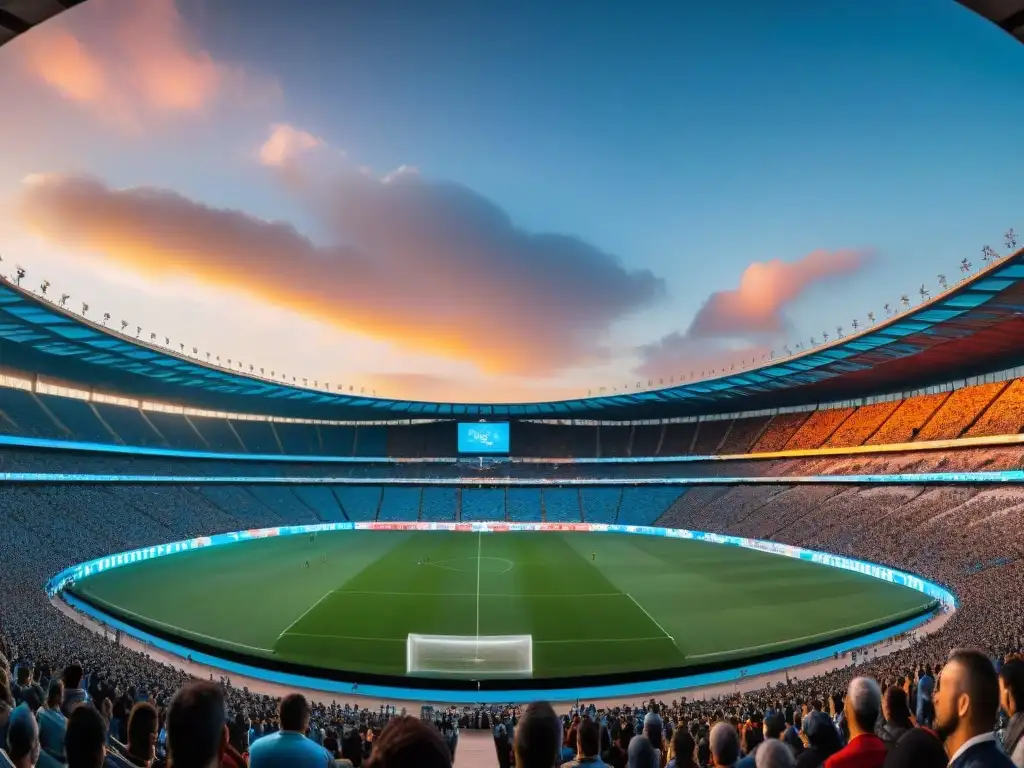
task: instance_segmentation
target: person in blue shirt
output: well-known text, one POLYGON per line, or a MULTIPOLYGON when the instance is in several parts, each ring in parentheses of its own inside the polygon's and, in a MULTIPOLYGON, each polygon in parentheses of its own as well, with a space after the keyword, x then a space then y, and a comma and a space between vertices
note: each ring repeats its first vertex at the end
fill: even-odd
POLYGON ((281 701, 279 711, 280 731, 257 740, 250 747, 249 764, 251 768, 331 768, 334 764, 333 756, 329 752, 305 735, 309 726, 311 711, 307 700, 300 694, 290 694, 281 701))

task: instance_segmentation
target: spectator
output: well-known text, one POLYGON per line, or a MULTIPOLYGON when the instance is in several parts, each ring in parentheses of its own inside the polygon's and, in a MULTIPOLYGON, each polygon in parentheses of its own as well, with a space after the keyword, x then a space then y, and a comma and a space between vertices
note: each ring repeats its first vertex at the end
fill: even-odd
POLYGON ((714 768, 733 768, 739 759, 740 745, 738 733, 732 724, 725 722, 718 722, 711 729, 709 739, 709 745, 714 768))
POLYGON ((850 735, 848 745, 825 761, 825 768, 881 768, 886 756, 885 744, 874 732, 875 725, 881 714, 881 694, 879 686, 872 678, 859 677, 850 682, 842 710, 850 735))
POLYGON ((883 720, 875 731, 885 744, 890 751, 903 735, 913 728, 913 723, 908 705, 906 692, 900 688, 891 685, 884 693, 882 710, 883 720))
POLYGON ((941 742, 934 734, 924 728, 914 728, 903 735, 891 749, 886 758, 883 768, 947 768, 948 758, 941 742))
POLYGON ((83 667, 77 662, 67 666, 64 670, 63 675, 64 697, 62 704, 62 713, 68 717, 76 706, 89 700, 87 692, 80 687, 84 676, 83 667))
POLYGON ((934 706, 933 699, 935 682, 930 665, 919 670, 919 679, 917 687, 916 716, 918 724, 924 727, 930 727, 934 719, 934 706))
MULTIPOLYGON (((420 720, 410 716, 399 716, 391 719, 375 742, 367 768, 452 768, 452 759, 449 747, 437 729, 420 720)), ((281 762, 282 766, 292 764, 281 762)))
POLYGON ((65 740, 65 751, 67 762, 67 768, 103 768, 106 754, 107 728, 101 714, 91 705, 79 703, 69 715, 65 740))
POLYGON ((641 735, 635 737, 631 740, 627 751, 628 759, 627 764, 629 768, 658 768, 658 755, 650 741, 646 736, 641 735))
POLYGON ((562 733, 561 722, 550 704, 546 702, 535 702, 524 709, 514 734, 514 748, 516 760, 516 768, 554 768, 559 765, 561 753, 562 733))
POLYGON ((9 720, 14 708, 14 703, 13 698, 8 687, 8 680, 5 672, 0 671, 0 749, 6 742, 6 737, 9 720))
POLYGON ((154 706, 147 702, 139 702, 134 705, 129 715, 127 730, 127 752, 125 756, 132 764, 141 768, 148 768, 156 761, 156 747, 159 724, 158 712, 154 706))
POLYGON ((22 704, 15 709, 11 715, 6 740, 6 750, 9 758, 16 768, 34 768, 39 758, 40 748, 37 723, 28 705, 22 704))
POLYGON ((63 764, 65 760, 64 744, 67 727, 67 719, 61 711, 64 690, 62 682, 57 678, 50 681, 45 704, 36 714, 40 741, 43 753, 41 760, 45 762, 53 761, 57 763, 63 764))
POLYGON ((305 735, 309 727, 311 712, 309 705, 304 696, 296 693, 289 695, 282 699, 279 710, 280 731, 257 741, 250 748, 249 761, 251 768, 282 768, 286 766, 321 768, 332 764, 333 758, 327 751, 305 735))
POLYGON ((993 725, 999 708, 999 689, 998 676, 990 659, 978 650, 954 650, 941 671, 935 699, 935 731, 944 744, 950 759, 950 768, 1012 768, 1013 764, 1004 754, 997 743, 993 725))
POLYGON ((622 725, 611 747, 607 750, 603 756, 603 761, 612 768, 626 768, 628 760, 628 746, 634 734, 633 728, 631 724, 627 723, 622 725))
POLYGON ((653 704, 649 706, 649 710, 645 716, 643 726, 643 734, 647 737, 655 751, 658 765, 663 768, 667 759, 667 746, 664 735, 664 722, 660 716, 656 711, 656 707, 653 704))
POLYGON ((802 720, 801 735, 805 741, 807 747, 796 761, 797 768, 819 768, 824 765, 826 759, 836 753, 842 748, 837 731, 828 715, 819 710, 812 711, 802 720))
POLYGON ((752 727, 743 735, 753 737, 753 741, 744 758, 739 761, 738 768, 755 768, 757 764, 756 756, 761 747, 769 740, 780 740, 786 728, 785 716, 780 713, 774 712, 768 712, 764 718, 762 730, 758 731, 752 727))
POLYGON ((582 719, 577 728, 577 758, 568 764, 572 768, 579 766, 592 766, 596 768, 600 768, 605 765, 599 754, 600 748, 600 737, 601 733, 599 724, 588 717, 582 719))
POLYGON ((1003 734, 1002 744, 1005 752, 1010 757, 1016 768, 1024 768, 1024 662, 1020 659, 1010 659, 1003 664, 999 674, 1000 700, 1003 709, 1010 718, 1003 734))
POLYGON ((223 689, 213 683, 203 682, 194 682, 185 685, 171 699, 166 718, 167 741, 170 764, 176 768, 216 768, 220 766, 227 750, 229 738, 223 689))
POLYGON ((692 735, 684 727, 678 727, 673 735, 671 746, 672 759, 667 768, 698 768, 696 760, 696 743, 692 735))
POLYGON ((793 753, 789 747, 779 739, 771 738, 762 743, 757 751, 756 758, 756 768, 792 768, 795 764, 793 753))

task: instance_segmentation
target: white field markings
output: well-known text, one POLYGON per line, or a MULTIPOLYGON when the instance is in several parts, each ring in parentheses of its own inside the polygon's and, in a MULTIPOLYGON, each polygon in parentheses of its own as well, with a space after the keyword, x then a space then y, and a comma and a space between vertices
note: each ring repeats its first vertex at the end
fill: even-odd
POLYGON ((790 644, 799 643, 828 635, 844 635, 851 631, 875 625, 881 625, 903 616, 909 615, 909 611, 901 611, 888 616, 843 627, 779 641, 715 652, 690 655, 688 659, 704 659, 736 654, 742 654, 752 651, 756 651, 790 644))
POLYGON ((280 633, 277 639, 278 641, 287 634, 303 619, 322 603, 322 602, 335 593, 336 590, 332 588, 325 593, 314 603, 280 633))
POLYGON ((674 637, 664 629, 664 628, 629 592, 623 592, 624 595, 631 600, 636 607, 640 609, 655 626, 678 648, 674 637))
POLYGON ((477 569, 476 592, 476 648, 475 657, 479 660, 480 624, 480 592, 481 568, 482 530, 478 534, 477 569))
POLYGON ((176 634, 182 634, 199 638, 219 644, 266 653, 274 653, 273 649, 266 648, 230 641, 223 638, 209 635, 196 631, 183 628, 178 625, 169 624, 137 613, 124 608, 118 607, 118 612, 131 615, 140 621, 140 626, 144 629, 146 624, 159 626, 176 634))

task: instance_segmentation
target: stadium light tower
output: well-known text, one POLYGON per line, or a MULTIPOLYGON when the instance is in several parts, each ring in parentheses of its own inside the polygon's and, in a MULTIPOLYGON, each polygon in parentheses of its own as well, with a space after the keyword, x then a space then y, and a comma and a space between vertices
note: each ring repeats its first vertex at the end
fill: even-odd
POLYGON ((136 329, 136 338, 140 338, 142 330, 142 326, 137 326, 136 329))
POLYGON ((125 320, 121 320, 120 323, 121 328, 121 332, 124 333, 125 329, 128 327, 129 323, 125 320))
POLYGON ((50 282, 44 279, 40 286, 40 290, 41 294, 45 297, 50 286, 50 282))
POLYGON ((82 305, 81 315, 86 316, 90 308, 88 303, 83 302, 82 305))
POLYGON ((1004 240, 1006 248, 1011 251, 1017 249, 1017 238, 1014 229, 1010 228, 1004 235, 1004 240))
POLYGON ((853 331, 855 332, 859 329, 859 324, 858 319, 854 318, 851 323, 853 331))
POLYGON ((973 265, 966 256, 960 263, 960 268, 963 273, 969 274, 973 269, 973 265))
POLYGON ((61 307, 66 307, 66 303, 70 296, 70 295, 65 293, 60 296, 59 305, 61 307))
POLYGON ((829 335, 827 331, 823 331, 822 333, 823 343, 827 343, 829 339, 829 335))
POLYGON ((157 336, 155 332, 151 332, 150 335, 150 341, 154 342, 157 340, 157 336))
POLYGON ((869 312, 868 312, 867 316, 870 325, 874 325, 876 320, 876 319, 875 315, 873 311, 869 312))
POLYGON ((841 338, 843 335, 844 330, 842 326, 837 326, 836 332, 837 338, 841 338))
POLYGON ((936 277, 938 277, 938 282, 941 288, 944 290, 948 288, 948 282, 946 277, 944 274, 940 274, 936 277))
POLYGON ((887 303, 886 303, 883 308, 886 315, 886 317, 890 317, 892 313, 891 305, 887 303))
POLYGON ((109 320, 111 316, 110 313, 104 313, 103 318, 103 325, 106 326, 106 325, 109 320))
POLYGON ((16 285, 20 286, 21 280, 25 277, 26 273, 25 269, 21 266, 17 266, 16 269, 16 280, 15 278, 16 285))
POLYGON ((998 254, 994 251, 995 250, 986 244, 982 249, 982 259, 985 264, 988 264, 998 259, 998 254))
POLYGON ((922 301, 926 301, 931 296, 930 291, 929 292, 923 283, 919 289, 919 293, 921 297, 922 301))
POLYGON ((905 294, 901 296, 901 302, 905 309, 909 309, 911 303, 908 295, 905 294))

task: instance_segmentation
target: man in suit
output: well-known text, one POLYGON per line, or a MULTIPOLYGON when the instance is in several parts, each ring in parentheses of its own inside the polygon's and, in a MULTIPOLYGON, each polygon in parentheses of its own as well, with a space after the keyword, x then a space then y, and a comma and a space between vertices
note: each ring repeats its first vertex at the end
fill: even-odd
POLYGON ((935 695, 935 731, 943 742, 950 759, 949 768, 1013 768, 1013 764, 1003 752, 996 738, 994 727, 999 706, 999 688, 998 677, 990 659, 980 651, 954 650, 940 673, 935 695))

